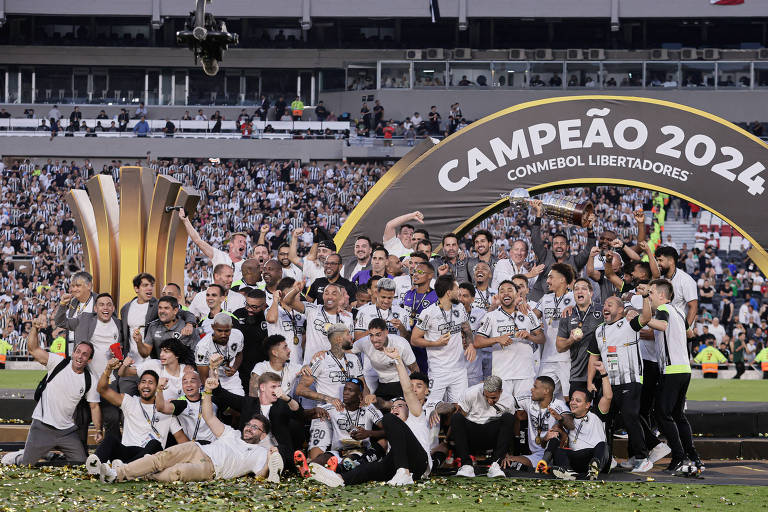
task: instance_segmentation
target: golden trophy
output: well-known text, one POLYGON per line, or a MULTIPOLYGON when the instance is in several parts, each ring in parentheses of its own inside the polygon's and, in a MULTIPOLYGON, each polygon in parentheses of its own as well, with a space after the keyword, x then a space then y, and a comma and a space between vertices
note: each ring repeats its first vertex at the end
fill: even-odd
MULTIPOLYGON (((587 227, 587 220, 594 211, 594 205, 588 200, 579 200, 566 196, 556 194, 542 200, 543 215, 556 220, 583 227, 587 227)), ((508 193, 508 199, 511 207, 517 209, 523 209, 527 210, 530 206, 532 200, 528 191, 523 188, 517 188, 508 193)))

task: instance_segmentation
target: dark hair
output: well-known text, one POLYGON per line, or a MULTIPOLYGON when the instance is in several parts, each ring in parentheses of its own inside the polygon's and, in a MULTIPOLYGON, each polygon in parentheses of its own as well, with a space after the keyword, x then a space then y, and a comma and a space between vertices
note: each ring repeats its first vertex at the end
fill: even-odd
POLYGON ((672 284, 668 280, 664 279, 655 279, 650 282, 650 285, 663 288, 666 296, 670 301, 674 298, 674 292, 672 284))
POLYGON ((385 254, 385 259, 389 257, 389 251, 385 248, 382 246, 378 246, 374 249, 373 249, 371 254, 372 254, 378 251, 383 251, 385 254))
POLYGON ((227 293, 223 286, 222 286, 218 284, 215 283, 208 285, 208 288, 212 288, 215 287, 219 289, 220 293, 221 296, 224 297, 228 294, 227 293))
POLYGON ((478 236, 485 236, 488 242, 491 243, 493 242, 494 238, 490 231, 483 229, 482 229, 475 232, 472 240, 474 245, 475 241, 476 241, 478 236))
POLYGON ((575 279, 573 283, 574 285, 578 282, 582 282, 586 283, 587 286, 590 291, 593 291, 593 286, 589 279, 582 277, 578 277, 580 278, 575 279))
POLYGON ((557 231, 552 237, 553 242, 555 238, 560 237, 564 238, 566 242, 566 245, 569 241, 569 240, 565 232, 561 231, 557 231))
POLYGON ((535 379, 541 382, 550 388, 553 392, 555 388, 555 383, 553 379, 552 378, 548 376, 543 375, 538 377, 535 379))
POLYGON ((649 278, 653 275, 652 274, 651 268, 649 263, 644 261, 640 261, 635 263, 634 270, 638 267, 642 268, 642 270, 646 273, 649 278))
POLYGON ((372 241, 371 240, 368 236, 364 235, 361 235, 357 237, 355 241, 364 240, 368 242, 369 246, 372 245, 372 241))
POLYGON ((276 333, 275 335, 271 335, 266 338, 265 343, 267 354, 269 354, 270 350, 281 343, 286 341, 285 337, 276 333))
POLYGON ((475 297, 476 293, 475 287, 470 283, 468 282, 463 282, 458 286, 461 288, 467 290, 472 297, 475 297))
POLYGON ((259 413, 256 413, 247 420, 244 425, 255 419, 259 421, 263 424, 263 431, 265 434, 269 434, 271 429, 271 425, 269 419, 265 416, 259 413))
POLYGON ((213 272, 214 275, 220 274, 221 272, 224 268, 228 268, 234 271, 233 266, 228 264, 222 263, 215 265, 213 272))
POLYGON ((114 305, 114 300, 111 294, 107 293, 101 293, 96 296, 96 299, 93 303, 98 302, 99 299, 103 297, 108 297, 112 302, 114 305))
POLYGON ((388 327, 386 321, 382 318, 377 317, 371 320, 368 325, 368 329, 376 329, 384 331, 388 331, 388 327))
POLYGON ((279 290, 283 291, 290 288, 295 284, 295 280, 291 277, 283 277, 278 283, 276 287, 277 290, 279 290))
POLYGON ((81 341, 76 344, 75 349, 76 349, 78 345, 84 344, 91 348, 91 353, 88 360, 92 360, 93 357, 95 352, 95 348, 93 344, 89 341, 81 341))
POLYGON ((151 274, 143 272, 145 273, 140 273, 134 277, 132 282, 134 287, 135 288, 139 287, 144 279, 148 280, 151 284, 155 284, 155 278, 151 274))
POLYGON ((556 263, 550 266, 550 271, 554 270, 564 276, 566 283, 570 285, 574 281, 575 273, 572 266, 568 264, 564 263, 556 263))
POLYGON ((425 264, 429 262, 429 258, 425 253, 421 252, 415 252, 411 253, 410 258, 418 258, 424 260, 425 264))
POLYGON ((426 240, 429 240, 429 234, 427 230, 423 228, 417 228, 419 229, 415 229, 413 233, 419 233, 424 235, 426 240))
POLYGON ((515 274, 509 279, 512 281, 516 280, 517 279, 524 280, 527 284, 528 282, 528 277, 523 274, 515 274))
POLYGON ((179 292, 180 293, 182 292, 181 288, 177 283, 171 282, 169 283, 167 283, 166 286, 172 286, 176 288, 179 292))
POLYGON ((679 255, 676 249, 670 246, 663 245, 656 248, 654 255, 657 257, 662 256, 672 258, 674 262, 676 266, 679 258, 679 255))
POLYGON ((146 375, 150 375, 155 379, 156 383, 156 385, 159 381, 159 375, 153 370, 144 370, 139 377, 139 380, 144 379, 142 378, 146 375))
POLYGON ((593 393, 589 392, 585 387, 581 386, 574 386, 570 391, 570 396, 572 397, 574 392, 581 392, 585 394, 585 401, 586 403, 590 403, 593 401, 594 397, 593 393))
POLYGON ((458 244, 459 239, 458 235, 452 232, 450 233, 444 234, 441 240, 444 245, 446 239, 449 238, 455 238, 457 241, 458 244))
POLYGON ((180 307, 178 300, 175 297, 166 295, 167 296, 163 296, 158 300, 158 304, 161 302, 167 303, 174 309, 176 309, 180 307))
POLYGON ((514 287, 517 292, 517 286, 513 283, 511 279, 503 279, 499 284, 497 290, 503 285, 506 284, 508 284, 514 287))
POLYGON ((438 297, 438 298, 442 298, 449 291, 453 288, 455 281, 454 277, 451 275, 444 275, 438 277, 435 283, 435 291, 438 297))
POLYGON ((266 293, 264 290, 258 289, 251 289, 247 294, 247 298, 258 299, 265 299, 266 301, 266 293))
POLYGON ((429 386, 429 379, 425 374, 420 371, 416 371, 411 373, 409 377, 411 381, 412 380, 419 380, 423 382, 428 388, 429 386))
POLYGON ((190 359, 191 353, 190 349, 180 341, 177 339, 172 338, 164 340, 160 345, 158 353, 164 349, 166 349, 174 354, 177 358, 180 364, 190 359))

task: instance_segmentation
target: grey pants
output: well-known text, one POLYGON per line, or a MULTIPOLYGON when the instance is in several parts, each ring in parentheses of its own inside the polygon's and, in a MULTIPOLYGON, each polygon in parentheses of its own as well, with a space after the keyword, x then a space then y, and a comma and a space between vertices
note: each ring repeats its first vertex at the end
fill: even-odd
POLYGON ((23 465, 34 465, 46 454, 51 450, 58 449, 62 451, 67 461, 73 464, 82 464, 88 456, 79 436, 77 425, 65 430, 57 429, 38 420, 33 420, 30 427, 24 450, 24 454, 21 463, 23 465))

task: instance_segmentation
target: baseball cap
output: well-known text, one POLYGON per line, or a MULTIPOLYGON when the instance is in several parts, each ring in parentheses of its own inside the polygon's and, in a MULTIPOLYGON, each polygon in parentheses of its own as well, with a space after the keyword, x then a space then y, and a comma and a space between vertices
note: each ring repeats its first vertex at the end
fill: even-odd
POLYGON ((336 247, 334 242, 331 240, 323 240, 318 243, 318 247, 321 247, 329 249, 333 251, 336 251, 336 247))

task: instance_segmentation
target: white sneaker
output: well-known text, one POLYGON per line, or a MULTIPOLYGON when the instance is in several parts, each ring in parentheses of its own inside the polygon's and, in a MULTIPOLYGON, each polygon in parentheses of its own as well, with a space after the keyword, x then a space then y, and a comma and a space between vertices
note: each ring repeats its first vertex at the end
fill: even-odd
POLYGON ((338 474, 314 462, 309 464, 311 473, 309 478, 317 481, 331 487, 337 487, 344 486, 343 478, 338 474))
POLYGON ((646 459, 637 460, 635 466, 631 471, 633 473, 643 473, 648 471, 653 468, 653 463, 649 459, 645 458, 646 459))
POLYGON ((633 456, 631 457, 625 461, 620 463, 619 466, 625 469, 630 469, 630 470, 634 468, 636 464, 636 458, 633 456))
POLYGON ((280 474, 284 468, 284 464, 279 452, 275 451, 270 453, 268 457, 268 475, 266 480, 273 483, 280 483, 280 474))
POLYGON ((493 462, 493 463, 489 468, 486 476, 490 478, 500 477, 504 478, 506 475, 497 462, 493 462))
POLYGON ((121 467, 125 465, 123 461, 119 459, 114 459, 116 460, 112 460, 110 464, 111 468, 115 470, 116 471, 121 467))
POLYGON ((101 462, 96 453, 89 455, 85 462, 85 467, 89 475, 99 475, 99 469, 101 462))
POLYGON ((474 468, 471 464, 466 464, 468 465, 462 465, 459 469, 456 474, 456 476, 464 477, 473 478, 475 477, 475 473, 474 468))
POLYGON ((392 479, 387 482, 388 485, 397 486, 411 485, 414 484, 413 478, 409 471, 405 468, 398 468, 395 474, 392 479))
POLYGON ((18 451, 6 453, 0 460, 0 464, 5 466, 8 465, 19 465, 23 458, 24 450, 18 450, 18 451))
POLYGON ((576 472, 571 470, 567 470, 563 468, 557 466, 552 468, 552 472, 556 478, 563 480, 575 480, 577 476, 576 472))
POLYGON ((671 448, 665 443, 659 443, 649 452, 648 459, 652 464, 663 458, 671 452, 671 448))
POLYGON ((114 483, 117 478, 117 471, 108 464, 104 463, 99 463, 99 473, 101 482, 106 483, 114 483))
POLYGON ((611 470, 615 469, 618 465, 618 463, 614 456, 613 458, 612 456, 610 467, 610 471, 611 470))

